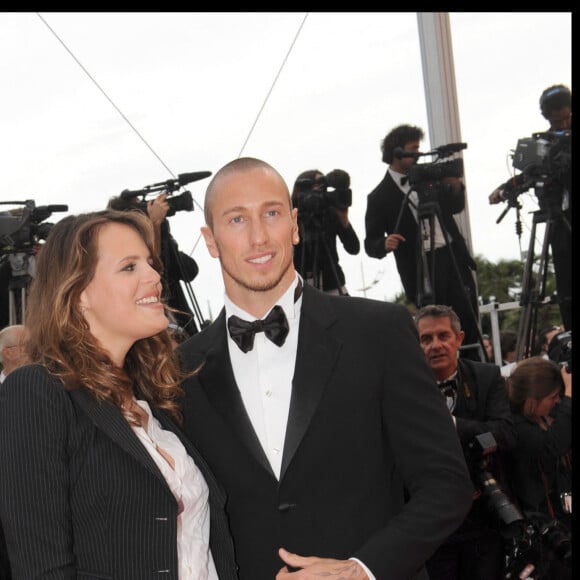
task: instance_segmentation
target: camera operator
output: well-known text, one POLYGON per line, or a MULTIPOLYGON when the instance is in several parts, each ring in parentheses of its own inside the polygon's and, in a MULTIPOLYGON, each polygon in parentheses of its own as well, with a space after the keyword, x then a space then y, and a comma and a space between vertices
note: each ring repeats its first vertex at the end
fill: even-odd
POLYGON ((167 216, 170 206, 167 193, 162 193, 153 199, 146 202, 140 200, 136 197, 125 198, 121 195, 110 199, 108 208, 124 211, 138 208, 149 216, 154 225, 158 247, 163 265, 163 287, 167 294, 167 305, 175 310, 169 313, 180 331, 190 336, 198 332, 193 313, 185 297, 180 281, 190 282, 197 276, 199 269, 195 260, 183 252, 179 250, 177 242, 171 234, 167 216))
POLYGON ((292 206, 298 209, 298 219, 300 242, 294 247, 294 265, 305 281, 330 294, 349 295, 345 286, 345 275, 339 263, 336 240, 338 236, 346 252, 352 255, 357 255, 361 249, 359 239, 349 220, 348 209, 352 201, 352 193, 350 189, 350 176, 344 171, 337 169, 325 176, 318 170, 306 170, 297 177, 293 188, 292 197, 292 206))
MULTIPOLYGON (((498 365, 458 358, 459 350, 465 336, 458 316, 451 307, 444 305, 427 305, 418 310, 415 318, 420 344, 454 421, 474 483, 474 499, 472 507, 463 523, 434 554, 426 564, 430 580, 486 580, 502 578, 504 562, 503 538, 501 532, 502 522, 476 479, 479 466, 470 462, 469 446, 476 436, 491 433, 501 451, 507 451, 515 445, 515 433, 509 407, 507 392, 498 365)), ((492 457, 492 468, 496 479, 500 479, 503 472, 499 454, 492 457)))
POLYGON ((420 307, 418 280, 420 261, 417 251, 418 236, 423 237, 423 244, 429 264, 435 258, 436 272, 433 291, 435 303, 451 305, 462 321, 467 344, 479 343, 478 304, 473 272, 476 266, 453 215, 462 211, 465 206, 465 187, 459 178, 445 177, 441 184, 440 208, 443 224, 436 219, 433 233, 424 219, 418 224, 417 211, 419 200, 417 192, 412 189, 408 176, 411 167, 417 163, 420 143, 424 136, 422 128, 409 125, 400 125, 389 132, 381 143, 382 160, 389 165, 385 177, 368 196, 365 219, 366 235, 364 246, 368 256, 381 259, 388 253, 393 252, 403 287, 408 301, 420 307), (442 224, 450 238, 450 248, 448 248, 441 229, 442 224), (454 253, 459 279, 449 249, 454 253), (431 252, 431 233, 435 242, 435 250, 431 252))
POLYGON ((541 515, 545 522, 557 520, 560 532, 557 542, 552 542, 553 551, 548 578, 552 579, 571 578, 570 562, 566 553, 567 541, 571 539, 571 482, 572 476, 571 453, 572 425, 572 375, 565 366, 560 366, 553 360, 537 355, 518 362, 508 381, 508 391, 517 434, 517 445, 509 455, 509 479, 512 493, 525 515, 541 515))
MULTIPOLYGON (((553 220, 549 240, 551 248, 559 306, 563 324, 567 330, 572 330, 572 291, 571 254, 572 243, 571 222, 572 217, 571 196, 571 132, 572 128, 571 91, 566 85, 558 84, 546 88, 542 93, 539 101, 541 114, 550 123, 549 132, 538 134, 551 144, 547 156, 548 175, 542 175, 542 197, 540 207, 546 202, 550 207, 553 220)), ((522 172, 497 187, 489 196, 489 203, 494 204, 511 199, 530 177, 527 172, 522 172)))

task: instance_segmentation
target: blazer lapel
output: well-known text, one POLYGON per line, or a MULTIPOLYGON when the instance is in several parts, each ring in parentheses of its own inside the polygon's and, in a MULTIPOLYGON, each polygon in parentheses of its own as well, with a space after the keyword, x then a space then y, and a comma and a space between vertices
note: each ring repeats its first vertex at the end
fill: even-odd
POLYGON ((326 296, 305 285, 300 318, 297 358, 293 380, 291 400, 280 477, 282 479, 308 428, 337 360, 343 344, 327 331, 336 319, 336 315, 331 308, 326 296))
POLYGON ((225 423, 232 429, 254 457, 264 468, 273 473, 270 464, 249 418, 238 387, 235 380, 228 349, 225 319, 225 309, 223 309, 211 328, 211 333, 207 340, 211 345, 206 354, 205 363, 197 377, 205 392, 208 399, 217 411, 222 415, 225 423))
POLYGON ((91 393, 85 389, 81 388, 70 391, 70 395, 80 409, 91 419, 94 424, 117 444, 163 482, 165 490, 171 493, 163 476, 152 457, 142 444, 119 409, 110 403, 97 401, 91 393))

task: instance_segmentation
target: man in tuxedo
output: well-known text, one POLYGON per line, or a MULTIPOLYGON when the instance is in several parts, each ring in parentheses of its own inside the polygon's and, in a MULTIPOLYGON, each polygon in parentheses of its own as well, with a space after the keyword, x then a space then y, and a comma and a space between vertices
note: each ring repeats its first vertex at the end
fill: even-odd
POLYGON ((227 492, 228 513, 241 580, 340 578, 367 580, 424 578, 424 562, 465 517, 471 503, 471 487, 467 467, 448 411, 423 356, 411 315, 403 306, 360 298, 330 295, 303 283, 293 265, 293 247, 299 239, 296 209, 292 209, 288 185, 274 168, 259 159, 241 158, 227 164, 215 174, 206 191, 203 234, 211 256, 220 260, 225 289, 225 306, 214 323, 177 347, 185 368, 197 371, 184 383, 183 430, 198 447, 227 492))
POLYGON ((364 247, 368 256, 380 259, 393 252, 403 287, 408 301, 419 307, 432 303, 451 305, 461 319, 468 345, 480 343, 477 294, 473 272, 477 268, 453 215, 465 209, 465 188, 459 177, 445 177, 438 182, 410 183, 408 177, 411 167, 418 162, 420 142, 424 139, 424 132, 419 126, 401 125, 389 131, 382 143, 382 161, 390 165, 384 178, 367 197, 364 247), (438 205, 441 222, 435 216, 432 230, 429 225, 428 211, 424 211, 432 202, 438 205), (432 191, 437 195, 418 195, 423 190, 432 191), (434 279, 428 276, 435 261, 434 279))
POLYGON ((505 574, 502 528, 511 522, 503 521, 495 509, 499 504, 498 500, 490 501, 491 494, 480 480, 484 472, 492 472, 496 480, 502 482, 501 455, 514 447, 516 436, 506 387, 498 365, 458 358, 458 353, 464 338, 460 320, 451 307, 444 305, 427 305, 418 311, 415 318, 421 346, 454 421, 459 439, 466 454, 474 483, 474 500, 471 510, 461 525, 426 563, 430 580, 486 580, 503 578, 505 574), (480 457, 477 437, 490 432, 497 443, 497 453, 480 457))

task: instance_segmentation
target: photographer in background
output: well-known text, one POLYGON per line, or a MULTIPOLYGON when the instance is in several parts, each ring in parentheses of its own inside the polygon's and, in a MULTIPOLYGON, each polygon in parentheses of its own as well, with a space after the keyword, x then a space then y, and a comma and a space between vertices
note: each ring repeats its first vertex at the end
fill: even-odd
POLYGON ((349 295, 345 285, 345 275, 339 263, 336 241, 338 236, 346 252, 356 256, 360 250, 360 241, 349 220, 348 209, 352 203, 352 193, 350 187, 350 176, 344 171, 336 169, 325 176, 318 170, 303 171, 296 179, 292 194, 292 205, 298 210, 299 240, 294 249, 294 266, 306 282, 330 294, 349 295))
MULTIPOLYGON (((571 135, 572 127, 571 90, 561 83, 547 88, 541 94, 539 103, 542 116, 551 124, 547 133, 539 133, 538 137, 548 142, 550 146, 544 163, 546 167, 531 169, 546 169, 537 176, 542 188, 536 187, 540 209, 549 208, 553 222, 549 238, 555 275, 558 300, 561 315, 564 326, 567 330, 572 330, 572 284, 571 261, 572 235, 571 228, 572 220, 571 169, 571 135)), ((497 187, 489 196, 489 203, 494 204, 504 201, 511 202, 531 178, 529 172, 523 171, 497 187)))
POLYGON ((163 193, 148 201, 140 201, 136 196, 126 198, 122 195, 109 199, 108 208, 124 211, 134 209, 138 209, 147 214, 153 223, 159 251, 163 266, 163 288, 166 293, 167 305, 176 311, 168 312, 168 316, 176 325, 178 330, 190 336, 198 332, 193 313, 187 301, 180 282, 190 283, 196 277, 199 271, 198 265, 193 258, 179 250, 177 242, 171 234, 167 216, 176 212, 171 213, 167 193, 163 193))
MULTIPOLYGON (((501 452, 507 451, 515 445, 515 435, 505 383, 496 364, 457 358, 464 336, 460 320, 452 308, 444 305, 427 305, 418 311, 415 318, 420 344, 454 421, 474 483, 474 500, 470 511, 462 524, 433 555, 426 564, 430 580, 486 580, 502 578, 504 562, 503 539, 501 534, 502 522, 481 486, 477 476, 480 465, 470 462, 469 446, 476 436, 486 433, 492 434, 501 452)), ((491 470, 497 480, 501 479, 502 465, 498 456, 492 456, 491 470)))
POLYGON ((389 132, 381 143, 382 160, 389 165, 385 177, 368 196, 365 220, 366 236, 364 242, 365 250, 368 256, 381 259, 388 253, 393 252, 403 287, 408 301, 419 307, 423 306, 419 297, 420 290, 418 281, 421 264, 418 248, 419 235, 422 239, 429 270, 434 259, 436 270, 433 292, 435 302, 452 306, 462 322, 467 344, 474 344, 480 342, 477 295, 473 273, 477 267, 453 216, 465 208, 465 187, 459 178, 445 177, 441 184, 440 208, 443 225, 435 218, 432 233, 426 220, 418 221, 419 196, 409 182, 408 175, 411 167, 418 162, 420 141, 425 137, 422 128, 409 125, 400 125, 389 132), (450 248, 446 243, 441 227, 448 233, 450 248), (431 252, 431 233, 434 238, 435 251, 431 252), (458 270, 453 267, 452 251, 458 270))
MULTIPOLYGON (((571 517, 572 466, 571 459, 572 420, 572 375, 565 366, 560 366, 553 360, 538 355, 519 361, 508 379, 508 391, 517 434, 517 444, 508 457, 509 479, 513 496, 527 517, 539 515, 544 522, 557 520, 561 532, 571 534, 571 517)), ((548 576, 539 576, 554 579, 571 579, 571 561, 558 547, 565 548, 565 543, 559 541, 553 547, 557 550, 550 556, 548 576)))

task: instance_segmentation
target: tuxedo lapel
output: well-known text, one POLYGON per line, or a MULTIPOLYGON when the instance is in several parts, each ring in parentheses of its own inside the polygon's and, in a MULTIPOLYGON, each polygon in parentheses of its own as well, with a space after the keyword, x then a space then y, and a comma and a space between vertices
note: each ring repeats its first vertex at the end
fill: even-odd
POLYGON ((283 477, 307 430, 318 405, 340 352, 342 344, 327 331, 337 317, 330 307, 327 297, 306 285, 304 292, 303 302, 301 310, 298 348, 286 434, 280 479, 283 477))
POLYGON ((123 449, 137 460, 152 473, 162 481, 167 492, 171 493, 163 476, 156 464, 118 408, 110 403, 97 401, 91 393, 85 389, 81 388, 70 391, 70 395, 76 404, 91 420, 95 425, 123 449))
POLYGON ((206 355, 205 363, 197 377, 210 402, 223 418, 225 423, 244 444, 259 463, 270 472, 272 472, 271 466, 249 418, 234 376, 228 349, 225 319, 225 309, 224 308, 209 330, 208 341, 211 345, 206 355))

